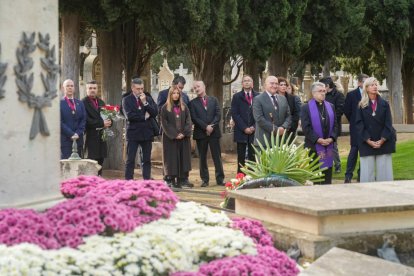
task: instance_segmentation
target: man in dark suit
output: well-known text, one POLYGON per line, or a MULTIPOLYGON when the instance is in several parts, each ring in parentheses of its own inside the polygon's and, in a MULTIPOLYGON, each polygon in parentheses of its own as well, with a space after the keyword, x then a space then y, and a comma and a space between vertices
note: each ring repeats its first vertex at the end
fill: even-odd
POLYGON ((256 123, 254 144, 256 147, 259 143, 265 146, 264 138, 265 136, 269 142, 272 135, 276 135, 278 132, 280 136, 291 127, 291 116, 290 111, 286 97, 277 94, 278 84, 278 79, 274 76, 268 76, 265 81, 265 91, 253 99, 253 116, 256 123))
MULTIPOLYGON (((352 183, 353 172, 355 168, 358 158, 358 153, 359 151, 358 146, 358 142, 357 131, 355 126, 356 118, 356 114, 363 90, 363 83, 369 76, 365 74, 360 74, 357 79, 358 81, 358 86, 356 89, 349 92, 346 97, 344 107, 344 113, 349 122, 350 140, 351 148, 347 160, 347 166, 345 176, 345 183, 352 183)), ((360 178, 360 170, 358 167, 358 182, 360 178)))
POLYGON ((193 89, 197 94, 198 97, 193 99, 190 103, 190 108, 191 118, 194 124, 193 140, 196 140, 197 147, 199 154, 199 161, 200 177, 202 180, 202 187, 205 187, 209 185, 209 173, 207 163, 207 151, 209 145, 215 168, 215 176, 217 185, 224 185, 224 174, 221 156, 220 139, 221 135, 219 122, 221 118, 220 107, 217 98, 206 95, 205 84, 201 81, 195 81, 193 84, 193 89))
MULTIPOLYGON (((98 164, 102 166, 105 158, 107 157, 107 146, 106 142, 102 138, 103 130, 111 126, 113 122, 109 119, 103 119, 100 114, 100 111, 103 106, 105 106, 105 102, 97 96, 98 90, 98 86, 96 81, 93 80, 86 83, 86 91, 87 95, 82 101, 85 107, 87 117, 86 122, 86 129, 85 150, 88 159, 96 160, 98 164)), ((100 177, 102 174, 102 167, 98 173, 100 177)))
MULTIPOLYGON (((184 77, 182 76, 177 76, 173 79, 172 84, 173 85, 174 85, 179 89, 181 93, 183 98, 183 102, 188 106, 190 101, 189 98, 187 94, 183 92, 184 87, 186 83, 186 81, 184 77)), ((168 95, 169 89, 168 87, 167 89, 160 91, 158 95, 157 101, 158 111, 160 112, 161 109, 164 104, 166 103, 168 95)))
POLYGON ((151 179, 151 157, 152 143, 154 134, 149 117, 156 118, 158 111, 155 103, 151 97, 147 97, 144 91, 144 82, 139 78, 134 78, 131 83, 131 87, 132 93, 128 96, 124 97, 122 101, 125 116, 127 120, 126 129, 127 151, 127 158, 125 172, 125 180, 133 179, 135 164, 135 159, 138 147, 139 145, 142 150, 142 174, 144 179, 151 179))
POLYGON ((69 158, 72 152, 72 148, 73 140, 77 139, 78 154, 82 157, 83 140, 83 136, 85 128, 86 120, 86 114, 85 109, 83 103, 79 100, 74 98, 74 82, 69 79, 64 81, 62 86, 64 95, 60 102, 61 136, 61 159, 65 159, 69 158))
POLYGON ((231 115, 235 125, 234 128, 234 140, 237 144, 237 150, 238 160, 237 173, 241 172, 240 168, 244 166, 246 157, 246 149, 247 151, 247 159, 253 161, 254 161, 254 151, 253 147, 255 127, 255 122, 253 117, 252 106, 253 98, 259 95, 259 93, 253 90, 253 79, 248 74, 242 77, 242 85, 243 89, 239 92, 233 95, 231 106, 231 115))

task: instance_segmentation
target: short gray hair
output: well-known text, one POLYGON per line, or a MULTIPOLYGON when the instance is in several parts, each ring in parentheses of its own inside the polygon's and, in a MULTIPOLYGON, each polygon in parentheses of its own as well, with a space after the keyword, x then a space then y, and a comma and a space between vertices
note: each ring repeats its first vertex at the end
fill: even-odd
POLYGON ((311 86, 311 91, 312 93, 316 92, 316 91, 318 87, 322 87, 325 88, 325 84, 321 82, 314 82, 311 86))
POLYGON ((131 82, 131 85, 136 84, 140 85, 143 84, 143 80, 139 78, 133 78, 131 82))

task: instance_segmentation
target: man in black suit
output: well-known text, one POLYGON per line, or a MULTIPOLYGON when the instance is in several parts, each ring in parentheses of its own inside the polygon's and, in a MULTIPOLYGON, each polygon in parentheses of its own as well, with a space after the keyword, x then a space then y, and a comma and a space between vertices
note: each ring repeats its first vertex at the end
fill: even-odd
POLYGON ((253 90, 253 81, 250 75, 245 75, 242 79, 242 85, 243 89, 239 92, 233 95, 231 106, 231 115, 235 125, 234 128, 234 140, 237 144, 237 150, 238 160, 237 173, 241 172, 240 168, 245 165, 246 151, 247 149, 247 159, 253 161, 254 161, 254 151, 253 147, 255 127, 255 122, 252 111, 252 106, 253 98, 260 94, 253 90))
POLYGON ((157 107, 152 98, 147 96, 144 92, 144 82, 139 78, 134 78, 131 83, 132 94, 123 98, 122 103, 124 114, 127 120, 126 130, 127 150, 127 158, 125 172, 125 180, 133 179, 135 163, 135 159, 138 147, 139 145, 142 150, 142 174, 144 179, 151 179, 151 157, 152 143, 154 135, 150 120, 150 117, 154 118, 158 115, 157 107))
MULTIPOLYGON (((358 86, 356 89, 349 92, 346 97, 344 107, 344 113, 349 122, 350 140, 351 148, 347 160, 347 166, 345 176, 345 183, 352 183, 353 172, 355 168, 358 158, 358 153, 359 151, 358 146, 358 142, 357 131, 355 126, 356 118, 356 114, 363 90, 363 83, 369 76, 365 74, 360 74, 357 78, 358 82, 358 86)), ((360 170, 358 167, 358 182, 360 178, 360 170)))
MULTIPOLYGON (((87 95, 82 101, 85 107, 86 113, 86 128, 85 151, 88 159, 96 160, 98 164, 102 166, 105 158, 107 157, 107 146, 106 142, 102 138, 102 134, 104 129, 109 127, 112 125, 112 121, 109 119, 103 119, 100 114, 100 109, 105 106, 105 102, 97 96, 98 90, 98 86, 96 81, 93 80, 86 83, 86 91, 87 95)), ((100 177, 102 174, 102 167, 98 173, 100 177)))
MULTIPOLYGON (((173 85, 175 85, 180 91, 182 95, 183 102, 188 106, 190 101, 189 102, 189 98, 187 94, 183 92, 184 87, 186 83, 186 81, 184 77, 182 76, 177 76, 173 79, 172 84, 173 85)), ((167 88, 167 89, 160 91, 158 95, 157 101, 158 111, 160 112, 161 109, 166 102, 167 101, 168 93, 170 88, 167 88)))
POLYGON ((201 81, 195 81, 193 84, 193 89, 197 94, 198 97, 194 99, 190 102, 190 110, 191 116, 194 126, 193 139, 196 140, 197 147, 199 154, 199 161, 200 177, 202 180, 202 187, 205 187, 209 185, 209 173, 207 163, 207 152, 208 146, 210 146, 210 150, 213 160, 215 168, 215 174, 217 185, 224 185, 224 174, 221 156, 220 139, 221 135, 219 122, 221 118, 220 107, 217 98, 206 95, 205 84, 201 81))

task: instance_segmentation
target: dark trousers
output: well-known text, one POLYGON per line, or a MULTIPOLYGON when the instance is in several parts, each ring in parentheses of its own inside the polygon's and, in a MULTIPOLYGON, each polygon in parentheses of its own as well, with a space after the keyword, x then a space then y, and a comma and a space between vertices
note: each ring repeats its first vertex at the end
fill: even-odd
POLYGON ((141 167, 143 178, 146 180, 151 178, 151 161, 152 141, 127 141, 127 158, 125 170, 125 179, 130 180, 128 179, 133 179, 134 174, 135 162, 136 155, 139 145, 142 151, 141 162, 141 167))
POLYGON ((245 165, 245 161, 246 159, 251 161, 255 161, 254 160, 255 155, 252 143, 249 142, 245 143, 238 142, 237 145, 237 156, 238 160, 237 173, 239 173, 242 171, 239 169, 245 165), (246 152, 246 148, 247 150, 247 155, 246 152))
MULTIPOLYGON (((347 166, 345 175, 345 179, 350 180, 352 180, 354 171, 357 163, 358 157, 358 146, 354 145, 351 145, 351 147, 347 160, 347 166)), ((358 182, 360 178, 360 168, 358 168, 358 182)))
POLYGON ((203 182, 209 182, 209 174, 207 162, 207 155, 208 145, 210 149, 215 168, 215 175, 217 183, 220 184, 224 181, 224 174, 222 162, 221 157, 221 153, 220 142, 219 138, 208 137, 208 138, 196 140, 197 147, 199 154, 199 161, 200 177, 203 182))
POLYGON ((333 168, 331 167, 329 168, 323 172, 324 174, 324 180, 320 182, 316 182, 313 184, 319 185, 332 184, 332 172, 333 168))

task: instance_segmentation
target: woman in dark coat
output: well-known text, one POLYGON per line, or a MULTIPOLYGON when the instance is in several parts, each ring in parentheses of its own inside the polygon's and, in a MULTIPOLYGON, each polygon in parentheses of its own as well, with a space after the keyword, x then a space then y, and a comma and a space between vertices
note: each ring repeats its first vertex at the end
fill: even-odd
POLYGON ((391 154, 395 152, 396 144, 396 135, 392 123, 391 111, 388 102, 381 98, 378 89, 378 82, 373 76, 366 79, 363 85, 363 92, 359 107, 356 112, 356 119, 355 123, 359 146, 360 158, 360 165, 361 169, 360 182, 389 181, 393 180, 392 158, 391 154))
POLYGON ((162 137, 164 174, 168 185, 173 187, 180 188, 183 181, 188 178, 188 174, 191 169, 191 142, 192 126, 190 114, 188 107, 183 102, 181 92, 176 86, 172 86, 169 90, 167 101, 161 110, 160 118, 163 131, 162 137))

